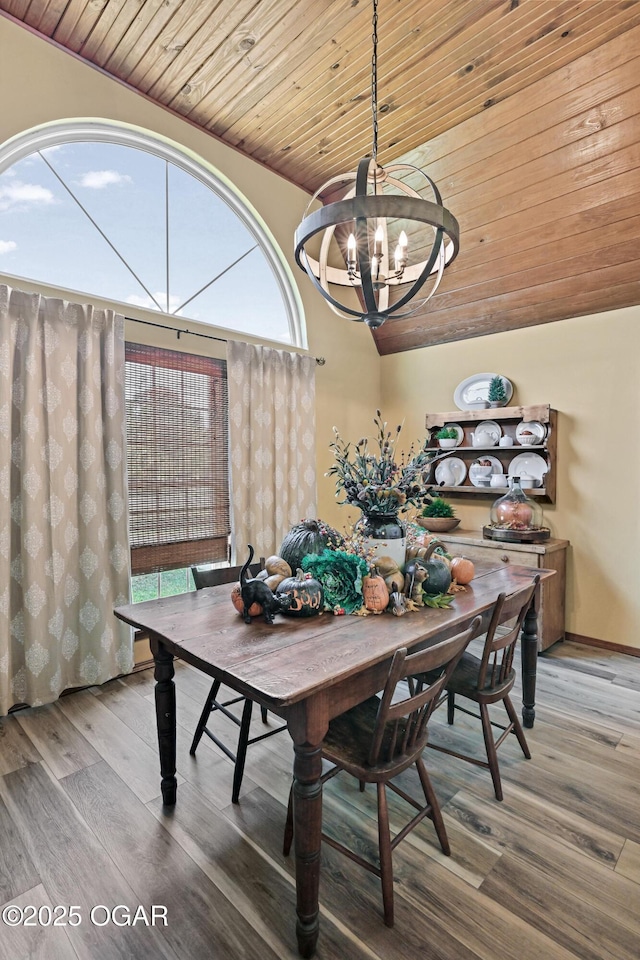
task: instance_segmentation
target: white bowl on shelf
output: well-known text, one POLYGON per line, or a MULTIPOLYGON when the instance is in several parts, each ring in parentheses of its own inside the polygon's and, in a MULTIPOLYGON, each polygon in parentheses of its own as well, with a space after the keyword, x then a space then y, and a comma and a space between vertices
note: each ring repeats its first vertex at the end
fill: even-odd
POLYGON ((520 485, 522 489, 532 489, 540 485, 540 481, 536 478, 532 476, 524 474, 520 474, 520 485))

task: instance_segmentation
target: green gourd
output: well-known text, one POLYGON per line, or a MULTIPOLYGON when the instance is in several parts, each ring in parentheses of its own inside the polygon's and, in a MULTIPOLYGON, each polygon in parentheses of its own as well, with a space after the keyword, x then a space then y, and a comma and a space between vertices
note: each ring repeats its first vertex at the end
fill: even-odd
POLYGON ((427 575, 423 583, 423 592, 428 595, 432 596, 440 594, 446 594, 451 584, 451 574, 448 566, 443 560, 432 555, 438 546, 437 541, 433 541, 428 545, 426 557, 417 561, 427 570, 427 575))
POLYGON ((313 519, 306 519, 294 526, 284 538, 277 555, 288 563, 293 572, 299 568, 304 557, 311 554, 321 554, 327 547, 335 549, 341 545, 342 539, 337 532, 321 520, 313 519))
POLYGON ((439 545, 438 541, 434 540, 427 546, 425 555, 413 558, 405 566, 405 592, 408 592, 407 583, 412 581, 415 570, 418 566, 427 573, 422 583, 423 593, 431 596, 446 593, 451 583, 451 574, 447 564, 443 559, 432 555, 439 545))

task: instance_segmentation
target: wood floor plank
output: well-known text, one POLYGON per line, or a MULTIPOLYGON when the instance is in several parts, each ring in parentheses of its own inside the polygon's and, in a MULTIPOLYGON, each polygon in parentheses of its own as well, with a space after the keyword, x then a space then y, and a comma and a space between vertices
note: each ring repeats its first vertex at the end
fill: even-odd
POLYGON ((11 816, 4 802, 0 798, 0 902, 7 902, 23 893, 40 882, 40 877, 29 855, 18 826, 11 816))
POLYGON ((542 710, 552 694, 556 709, 559 705, 562 712, 585 717, 590 717, 606 726, 616 729, 623 733, 628 732, 636 735, 640 734, 640 700, 636 690, 616 686, 613 693, 594 676, 583 674, 578 685, 575 672, 566 670, 549 665, 536 688, 536 700, 542 710))
POLYGON ((160 794, 159 762, 157 751, 153 749, 102 704, 99 697, 94 697, 87 691, 80 691, 72 696, 62 698, 54 704, 98 752, 130 786, 144 803, 160 794))
MULTIPOLYGON (((638 931, 632 931, 625 925, 616 921, 604 906, 585 901, 579 894, 567 892, 565 878, 552 876, 520 861, 517 857, 507 853, 500 861, 483 886, 483 893, 504 905, 512 912, 546 935, 554 942, 572 951, 583 960, 624 960, 638 960, 638 931), (603 955, 597 945, 602 928, 607 928, 607 952, 603 955)), ((637 897, 633 908, 638 909, 637 897)))
MULTIPOLYGON (((54 960, 77 960, 77 956, 66 933, 58 928, 43 924, 10 926, 4 923, 0 940, 0 960, 54 960)), ((52 908, 56 906, 51 900, 43 886, 40 884, 18 896, 12 897, 9 903, 0 905, 0 912, 8 905, 14 905, 23 910, 36 905, 52 908)), ((47 920, 46 913, 43 920, 47 920)))
POLYGON ((624 735, 616 746, 616 751, 623 755, 631 757, 640 764, 640 737, 636 737, 624 735))
MULTIPOLYGON (((160 931, 179 956, 259 956, 267 960, 278 960, 279 952, 274 952, 255 931, 236 905, 229 901, 179 845, 173 842, 170 833, 158 827, 158 821, 106 763, 101 763, 66 778, 62 785, 86 821, 104 845, 109 847, 112 859, 141 902, 168 905, 168 925, 160 931), (199 917, 199 923, 193 924, 193 917, 199 917)), ((187 785, 182 784, 179 813, 188 813, 190 795, 187 785)), ((216 829, 216 813, 210 806, 204 829, 209 834, 216 829)), ((223 824, 223 833, 229 840, 229 832, 223 824)), ((174 819, 170 813, 166 820, 174 819)))
POLYGON ((15 718, 18 724, 29 738, 54 774, 59 779, 100 760, 100 756, 67 718, 62 716, 52 703, 38 708, 33 708, 16 713, 15 718))
POLYGON ((640 885, 640 844, 628 839, 625 843, 615 868, 618 873, 640 885))
POLYGON ((626 836, 640 842, 640 820, 638 816, 637 779, 631 778, 623 772, 618 774, 606 769, 601 772, 596 764, 574 757, 568 752, 546 751, 539 744, 531 760, 524 763, 514 763, 503 754, 500 758, 501 777, 507 791, 509 782, 513 782, 538 797, 567 808, 622 837, 626 836))
POLYGON ((39 761, 41 757, 32 742, 26 735, 19 725, 15 715, 11 715, 0 718, 0 776, 39 761))
POLYGON ((91 908, 102 903, 111 909, 121 903, 134 912, 139 901, 103 847, 57 782, 41 763, 31 765, 0 778, 0 791, 12 817, 20 829, 22 840, 53 904, 77 905, 82 919, 79 925, 54 928, 52 935, 68 936, 80 960, 129 960, 132 956, 139 960, 177 960, 156 927, 119 927, 112 923, 100 927, 90 922, 91 908))
POLYGON ((555 644, 543 654, 544 661, 554 661, 556 665, 568 669, 578 669, 588 672, 595 667, 620 677, 627 676, 640 681, 640 658, 636 658, 608 649, 594 647, 574 641, 568 643, 555 644))

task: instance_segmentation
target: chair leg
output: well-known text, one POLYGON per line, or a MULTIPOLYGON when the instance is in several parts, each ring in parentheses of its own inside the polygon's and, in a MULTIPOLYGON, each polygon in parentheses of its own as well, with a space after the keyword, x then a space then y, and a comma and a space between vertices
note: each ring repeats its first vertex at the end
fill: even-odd
POLYGON ((488 708, 486 704, 479 704, 482 723, 483 734, 486 748, 488 763, 493 783, 496 799, 502 801, 503 795, 496 748, 489 716, 488 708))
POLYGON ((513 726, 513 731, 517 738, 526 759, 531 759, 531 754, 521 724, 511 700, 507 694, 504 699, 504 705, 510 720, 513 726))
POLYGON ((262 721, 265 725, 268 721, 268 715, 267 717, 268 712, 266 707, 262 706, 261 707, 261 715, 262 721))
POLYGON ((293 785, 292 783, 289 793, 284 835, 283 844, 283 852, 284 856, 289 856, 293 838, 293 785))
POLYGON ((433 822, 443 853, 448 856, 450 855, 450 847, 447 834, 438 799, 434 791, 423 760, 421 757, 416 760, 416 765, 426 800, 431 808, 431 812, 430 816, 433 822))
POLYGON ((386 787, 384 783, 378 781, 377 786, 378 812, 378 824, 380 868, 384 916, 385 926, 394 927, 394 904, 392 854, 386 791, 386 787))
POLYGON ((240 790, 243 777, 245 761, 250 729, 250 724, 253 705, 253 701, 247 698, 244 705, 240 729, 234 775, 232 793, 232 803, 238 803, 240 790))
POLYGON ((451 691, 447 691, 447 721, 451 726, 454 722, 455 704, 455 694, 451 691))
POLYGON ((219 680, 214 680, 201 714, 192 742, 189 752, 191 756, 194 756, 211 712, 213 703, 216 699, 221 683, 219 680))

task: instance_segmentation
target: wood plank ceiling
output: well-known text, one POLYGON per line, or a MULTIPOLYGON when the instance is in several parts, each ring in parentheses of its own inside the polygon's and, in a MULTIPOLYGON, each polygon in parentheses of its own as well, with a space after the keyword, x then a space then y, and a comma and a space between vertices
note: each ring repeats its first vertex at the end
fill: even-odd
MULTIPOLYGON (((438 184, 446 205, 461 223, 461 253, 424 312, 405 320, 390 320, 374 334, 381 355, 640 303, 640 0, 379 0, 379 158, 383 164, 400 157, 425 169, 438 184)), ((350 170, 370 148, 371 3, 367 0, 0 0, 0 10, 310 191, 335 174, 350 170)))

